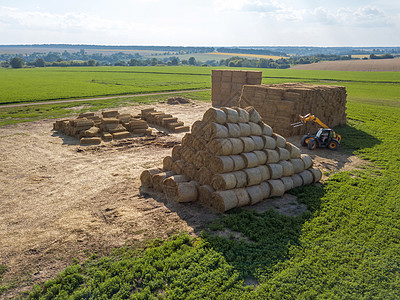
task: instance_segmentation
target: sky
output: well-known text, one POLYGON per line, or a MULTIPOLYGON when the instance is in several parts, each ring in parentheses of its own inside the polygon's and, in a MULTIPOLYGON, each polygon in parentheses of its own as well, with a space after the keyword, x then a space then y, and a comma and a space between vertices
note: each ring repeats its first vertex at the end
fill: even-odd
POLYGON ((85 44, 108 45, 160 45, 183 46, 353 46, 400 46, 400 0, 333 0, 329 1, 319 0, 282 0, 278 1, 260 0, 204 0, 198 1, 166 0, 79 0, 58 1, 50 0, 0 0, 0 45, 21 44, 85 44))

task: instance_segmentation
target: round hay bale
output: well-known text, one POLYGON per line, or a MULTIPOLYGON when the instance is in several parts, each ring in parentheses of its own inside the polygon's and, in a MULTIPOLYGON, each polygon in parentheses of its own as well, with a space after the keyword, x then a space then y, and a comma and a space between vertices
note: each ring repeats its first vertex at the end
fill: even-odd
POLYGON ((211 185, 211 180, 214 174, 213 174, 211 170, 206 167, 203 167, 199 169, 197 176, 199 179, 199 183, 203 185, 211 185))
POLYGON ((229 138, 229 139, 232 144, 232 154, 239 154, 243 152, 244 152, 244 145, 243 141, 239 138, 229 138))
POLYGON ((196 153, 194 149, 190 147, 186 147, 184 146, 181 152, 182 160, 186 162, 194 161, 193 160, 196 153))
POLYGON ((158 169, 148 169, 150 170, 145 170, 141 173, 140 178, 141 182, 141 186, 145 187, 152 188, 153 186, 152 176, 156 174, 161 173, 162 171, 158 169))
POLYGON ((204 151, 197 151, 193 159, 193 164, 199 169, 205 165, 205 162, 203 160, 203 152, 206 152, 204 151))
POLYGON ((301 154, 301 159, 303 160, 304 164, 304 169, 308 169, 313 166, 313 162, 311 158, 308 154, 301 154))
POLYGON ((279 160, 289 160, 290 158, 290 152, 286 149, 285 148, 277 147, 276 149, 279 155, 279 160))
POLYGON ((214 189, 209 185, 202 185, 198 188, 198 192, 199 196, 198 198, 200 203, 201 203, 204 205, 209 207, 212 201, 212 194, 214 193, 214 189))
POLYGON ((154 189, 159 192, 163 192, 163 186, 162 184, 163 180, 175 174, 173 173, 175 172, 169 171, 167 172, 157 173, 152 175, 152 180, 154 189))
POLYGON ((193 146, 192 142, 193 144, 193 139, 194 139, 193 135, 190 133, 186 133, 183 137, 181 141, 182 146, 186 148, 187 147, 191 147, 193 146))
POLYGON ((263 122, 261 121, 257 124, 259 124, 262 130, 262 135, 271 136, 272 136, 273 131, 271 127, 263 122))
POLYGON ((217 138, 219 139, 214 139, 210 141, 207 145, 207 149, 212 153, 215 155, 228 155, 232 154, 233 150, 233 146, 231 140, 226 138, 217 138))
POLYGON ((313 176, 314 182, 318 182, 320 181, 322 177, 322 173, 320 169, 316 168, 310 168, 307 170, 311 172, 313 176))
POLYGON ((249 124, 245 123, 238 123, 238 124, 240 131, 240 136, 243 137, 250 136, 251 134, 251 128, 249 124))
POLYGON ((260 136, 262 137, 264 144, 264 149, 270 149, 272 150, 276 148, 276 141, 273 137, 265 135, 260 136))
POLYGON ((205 112, 203 116, 203 120, 209 123, 213 122, 215 123, 224 124, 226 121, 227 120, 226 115, 224 111, 220 109, 212 107, 205 112))
POLYGON ((173 167, 174 162, 171 156, 166 156, 163 160, 163 170, 166 171, 171 171, 173 167))
POLYGON ((244 159, 241 155, 232 155, 230 156, 234 163, 234 171, 241 170, 245 168, 246 167, 246 163, 244 159))
POLYGON ((275 163, 279 162, 280 159, 279 154, 276 150, 265 149, 264 152, 266 153, 267 157, 267 162, 268 164, 275 163))
POLYGON ((234 109, 227 107, 222 107, 221 109, 225 112, 226 116, 226 122, 233 123, 238 123, 239 117, 238 112, 234 109))
POLYGON ((294 183, 292 177, 283 177, 279 179, 283 182, 285 189, 285 191, 287 191, 293 188, 294 187, 294 183))
POLYGON ((191 163, 187 163, 184 167, 184 174, 188 176, 189 178, 193 180, 194 179, 197 177, 198 170, 196 166, 195 165, 191 163))
POLYGON ((249 107, 245 107, 244 110, 246 110, 249 114, 249 121, 256 123, 259 123, 261 121, 261 117, 257 111, 256 111, 254 107, 250 106, 249 107))
POLYGON ((222 174, 217 174, 212 177, 211 183, 212 187, 216 190, 227 190, 235 188, 237 183, 236 180, 234 173, 224 173, 222 174))
POLYGON ((288 161, 283 160, 278 163, 279 164, 283 167, 283 176, 286 177, 294 175, 294 168, 292 163, 288 161))
POLYGON ((246 123, 249 122, 249 117, 250 119, 249 115, 247 111, 239 107, 233 107, 233 109, 235 109, 238 113, 238 122, 242 123, 246 123))
POLYGON ((180 160, 181 158, 181 154, 182 146, 180 145, 176 145, 172 148, 172 152, 171 156, 173 160, 173 161, 180 160))
POLYGON ((185 182, 189 182, 190 180, 190 178, 188 176, 184 175, 172 175, 172 176, 165 178, 162 182, 162 183, 164 186, 173 187, 177 187, 178 183, 185 182))
POLYGON ((270 187, 270 197, 272 197, 279 196, 277 197, 283 196, 285 192, 285 188, 284 184, 281 180, 277 179, 279 180, 268 180, 268 183, 270 187))
POLYGON ((277 147, 284 148, 285 148, 286 144, 286 139, 280 135, 276 133, 273 133, 272 136, 276 141, 277 147))
POLYGON ((240 188, 232 190, 234 191, 238 201, 237 207, 241 207, 250 204, 250 197, 247 191, 247 189, 243 188, 240 188))
POLYGON ((270 185, 269 186, 268 182, 262 182, 260 185, 260 187, 262 191, 264 199, 266 199, 270 197, 271 192, 270 185))
POLYGON ((264 142, 262 137, 260 136, 250 136, 250 138, 252 138, 254 142, 255 146, 255 150, 260 150, 264 149, 264 142))
POLYGON ((253 153, 257 156, 258 164, 259 165, 263 165, 265 164, 267 160, 267 156, 265 152, 263 151, 253 151, 253 153))
POLYGON ((242 153, 241 155, 243 158, 247 169, 248 168, 252 168, 258 166, 259 163, 257 155, 253 152, 249 152, 247 153, 242 153))
POLYGON ((179 202, 192 202, 197 201, 198 197, 198 186, 196 182, 195 181, 191 181, 189 182, 183 182, 178 184, 177 189, 177 194, 176 201, 179 202))
POLYGON ((247 123, 250 125, 251 135, 259 136, 262 135, 262 130, 260 126, 261 125, 257 125, 259 124, 252 122, 247 123))
POLYGON ((270 173, 271 179, 278 179, 282 177, 283 175, 283 169, 282 165, 278 164, 270 164, 266 165, 268 166, 270 173))
POLYGON ((299 187, 303 185, 303 181, 301 176, 297 174, 295 174, 291 177, 293 181, 293 188, 299 187))
POLYGON ((231 157, 229 156, 216 156, 209 160, 208 168, 215 174, 218 174, 230 172, 234 170, 234 163, 231 157))
POLYGON ((209 123, 204 130, 204 139, 207 141, 209 141, 215 138, 227 138, 228 136, 228 128, 223 125, 216 123, 209 123))
POLYGON ((253 205, 260 202, 264 199, 264 195, 263 190, 262 190, 260 185, 255 185, 247 188, 247 191, 250 198, 250 204, 253 205))
POLYGON ((201 151, 206 150, 207 147, 206 146, 207 142, 201 137, 200 137, 193 139, 193 148, 197 151, 201 151))
POLYGON ((240 137, 241 135, 240 128, 238 124, 234 123, 226 123, 226 127, 228 128, 228 136, 231 137, 235 138, 236 137, 240 137))
POLYGON ((243 142, 243 151, 241 152, 250 152, 254 150, 255 148, 254 140, 252 138, 248 137, 242 137, 238 138, 243 142))
POLYGON ((234 191, 232 190, 227 190, 225 191, 218 191, 214 192, 212 198, 213 198, 212 203, 212 208, 213 208, 220 212, 224 212, 233 208, 237 207, 238 203, 238 200, 236 195, 234 191))
POLYGON ((314 178, 312 173, 310 171, 306 170, 298 174, 302 179, 303 183, 303 185, 308 185, 314 182, 314 178))
MULTIPOLYGON (((192 135, 196 137, 202 137, 204 132, 205 127, 207 126, 207 122, 201 120, 197 120, 192 124, 191 131, 192 135)), ((215 122, 214 120, 213 122, 215 122)), ((218 123, 217 121, 216 123, 218 123)))
POLYGON ((247 176, 245 172, 243 171, 236 171, 232 173, 236 179, 236 188, 239 188, 247 186, 247 176))
POLYGON ((304 163, 302 159, 298 158, 293 158, 289 160, 292 164, 294 169, 294 173, 299 173, 303 171, 304 171, 304 163))
POLYGON ((262 181, 270 180, 271 176, 269 169, 267 165, 261 165, 259 166, 258 167, 258 168, 260 171, 262 177, 262 181))
POLYGON ((295 159, 299 159, 301 156, 301 150, 296 146, 288 142, 287 142, 285 147, 290 153, 290 157, 295 159))
POLYGON ((261 183, 262 181, 262 176, 261 172, 259 168, 255 167, 256 168, 249 168, 242 170, 246 173, 247 177, 247 184, 248 186, 257 185, 261 183))
POLYGON ((182 174, 183 172, 184 165, 184 161, 182 160, 179 160, 175 161, 173 165, 172 170, 175 174, 182 174))

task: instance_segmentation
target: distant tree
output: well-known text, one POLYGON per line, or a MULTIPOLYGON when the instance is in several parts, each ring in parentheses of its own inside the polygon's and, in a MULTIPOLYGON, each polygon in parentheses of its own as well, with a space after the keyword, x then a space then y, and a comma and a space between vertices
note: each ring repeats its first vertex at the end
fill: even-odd
POLYGON ((172 65, 178 65, 179 61, 175 56, 173 59, 172 57, 171 64, 172 65))
POLYGON ((95 66, 96 65, 96 61, 93 59, 89 59, 88 62, 88 66, 95 66))
POLYGON ((24 62, 22 58, 18 57, 14 57, 10 62, 11 67, 14 68, 22 68, 24 64, 24 62))
POLYGON ((188 64, 188 60, 183 60, 180 62, 184 65, 187 65, 188 64))
POLYGON ((189 65, 196 65, 196 59, 194 57, 190 57, 188 61, 189 65))
POLYGON ((34 62, 34 66, 39 67, 45 67, 46 65, 46 63, 43 58, 37 58, 34 62))

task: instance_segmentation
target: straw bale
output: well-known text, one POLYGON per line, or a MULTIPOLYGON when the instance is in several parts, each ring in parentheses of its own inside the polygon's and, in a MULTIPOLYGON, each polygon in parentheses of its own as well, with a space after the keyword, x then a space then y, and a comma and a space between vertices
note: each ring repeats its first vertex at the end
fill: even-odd
POLYGON ((114 110, 110 111, 103 111, 102 114, 103 118, 116 118, 118 115, 119 114, 117 110, 114 110))
POLYGON ((250 136, 251 134, 251 128, 249 124, 245 123, 238 123, 239 128, 240 132, 240 136, 243 137, 250 136))
POLYGON ((292 177, 283 177, 279 179, 283 182, 285 189, 285 191, 287 191, 293 188, 294 187, 294 183, 292 177))
POLYGON ((171 156, 173 160, 173 161, 180 160, 182 156, 181 157, 182 146, 180 145, 176 145, 172 148, 172 152, 171 156))
POLYGON ((268 164, 269 172, 270 170, 271 179, 278 179, 282 177, 283 175, 283 166, 279 164, 268 164))
POLYGON ((299 173, 303 171, 304 171, 305 167, 303 160, 298 158, 294 158, 296 159, 292 159, 288 160, 292 163, 294 169, 294 173, 299 173))
POLYGON ((266 149, 264 151, 267 155, 267 162, 268 164, 272 163, 276 163, 279 162, 280 159, 279 154, 276 150, 266 149))
POLYGON ((242 108, 238 107, 233 107, 238 113, 238 122, 241 123, 245 123, 249 122, 249 119, 250 117, 248 112, 242 108))
POLYGON ((244 159, 241 155, 232 155, 229 157, 233 160, 234 164, 234 168, 233 170, 235 171, 243 169, 246 167, 246 163, 244 159))
POLYGON ((238 123, 239 117, 238 111, 235 110, 235 109, 227 107, 222 107, 224 108, 220 108, 225 112, 226 116, 226 122, 233 123, 238 123))
POLYGON ((322 177, 322 173, 320 169, 316 168, 310 168, 307 170, 311 172, 313 176, 314 182, 318 182, 320 181, 322 177))
POLYGON ((230 172, 234 170, 234 163, 231 157, 229 156, 216 156, 211 159, 210 160, 208 166, 209 169, 216 174, 225 173, 230 172))
POLYGON ((262 181, 262 175, 260 169, 257 167, 253 167, 255 168, 247 168, 243 170, 246 173, 247 177, 247 185, 250 186, 260 184, 262 181))
POLYGON ((271 136, 272 136, 273 132, 272 128, 268 125, 261 121, 257 124, 261 127, 262 131, 262 135, 271 136))
MULTIPOLYGON (((196 137, 202 137, 204 133, 204 131, 208 123, 205 121, 201 120, 197 120, 192 124, 191 131, 192 135, 196 137)), ((216 123, 218 123, 217 121, 216 123)))
POLYGON ((303 183, 303 185, 307 185, 313 183, 314 181, 313 173, 307 170, 304 171, 298 174, 302 179, 303 183))
POLYGON ((161 173, 161 170, 157 169, 150 169, 148 170, 144 170, 141 174, 140 176, 141 186, 145 187, 149 187, 149 188, 153 187, 153 185, 152 176, 156 174, 161 173))
POLYGON ((267 161, 267 156, 265 152, 263 151, 255 150, 257 151, 253 151, 253 153, 257 156, 258 164, 258 165, 262 165, 266 163, 267 161))
POLYGON ((241 137, 239 138, 243 143, 243 152, 250 152, 254 150, 255 148, 255 144, 253 139, 249 137, 241 137))
POLYGON ((185 147, 191 147, 193 146, 193 142, 194 138, 192 134, 191 133, 187 133, 182 137, 181 142, 182 146, 185 147))
POLYGON ((264 141, 262 137, 263 136, 250 136, 250 138, 252 138, 254 142, 255 147, 253 148, 256 150, 260 150, 264 149, 264 141))
POLYGON ((247 189, 243 188, 240 188, 232 190, 234 191, 238 201, 237 206, 238 207, 246 206, 246 205, 250 204, 250 197, 247 191, 247 189))
POLYGON ((181 160, 176 160, 173 165, 172 170, 175 174, 182 174, 183 172, 184 162, 181 160))
POLYGON ((239 154, 243 152, 244 152, 244 145, 243 141, 239 138, 229 138, 229 140, 232 144, 232 154, 239 154))
POLYGON ((272 150, 276 148, 276 141, 273 137, 265 135, 262 135, 261 138, 263 139, 264 145, 264 149, 270 149, 272 150))
POLYGON ((111 134, 107 132, 103 132, 102 137, 104 141, 111 141, 113 138, 111 134))
POLYGON ((291 143, 287 142, 285 147, 290 153, 290 157, 295 159, 299 159, 301 156, 301 150, 296 146, 291 143))
POLYGON ((254 136, 258 136, 262 135, 262 130, 259 124, 252 122, 247 123, 250 125, 251 135, 254 136))
POLYGON ((131 138, 132 136, 130 132, 128 131, 120 131, 122 132, 118 132, 112 133, 112 135, 114 139, 118 139, 131 138))
POLYGON ((261 121, 261 117, 259 113, 256 111, 254 107, 250 106, 249 107, 245 107, 244 110, 246 110, 249 114, 249 121, 256 123, 259 123, 261 121))
POLYGON ((273 133, 272 136, 276 141, 277 147, 284 148, 286 147, 286 139, 280 135, 276 133, 273 133))
POLYGON ((232 173, 235 177, 236 181, 236 188, 239 188, 247 186, 247 174, 243 171, 236 171, 232 173))
POLYGON ((291 177, 293 181, 293 188, 299 187, 303 185, 303 180, 301 176, 297 174, 295 174, 291 177))
POLYGON ((222 124, 226 123, 227 119, 227 117, 224 111, 220 109, 212 107, 205 112, 203 116, 203 120, 209 123, 213 122, 216 123, 222 124))
POLYGON ((290 158, 290 153, 287 149, 279 147, 277 147, 276 150, 278 152, 279 156, 279 160, 289 160, 290 158))
POLYGON ((271 190, 270 186, 267 181, 265 181, 261 183, 260 186, 263 196, 264 199, 266 199, 270 197, 271 190))
POLYGON ((94 137, 100 135, 100 128, 94 126, 90 128, 82 132, 81 131, 81 136, 84 137, 94 137))
POLYGON ((116 118, 107 118, 103 117, 101 121, 103 125, 104 124, 119 124, 119 120, 116 118))
POLYGON ((198 186, 196 182, 195 181, 192 181, 188 182, 182 182, 178 184, 177 195, 176 201, 179 202, 192 202, 197 201, 198 197, 198 186))
POLYGON ((226 173, 222 174, 217 174, 212 177, 211 186, 216 190, 227 190, 235 188, 237 183, 236 178, 234 173, 226 173))
POLYGON ((258 168, 260 172, 262 177, 262 181, 270 180, 271 176, 269 169, 267 165, 261 165, 256 168, 258 168))
POLYGON ((204 133, 204 139, 208 141, 209 141, 215 138, 226 138, 229 136, 227 127, 226 127, 223 125, 216 123, 209 123, 207 127, 205 128, 204 133))
POLYGON ((186 174, 189 178, 194 180, 197 176, 198 170, 196 166, 192 163, 186 163, 183 170, 185 175, 186 174))
POLYGON ((255 167, 259 165, 259 163, 257 155, 253 152, 248 152, 240 154, 242 157, 245 163, 246 168, 251 168, 255 167))
POLYGON ((250 204, 253 205, 260 202, 264 199, 264 195, 263 190, 260 185, 255 185, 247 188, 247 191, 250 198, 250 204))
POLYGON ((238 200, 236 194, 233 190, 228 190, 224 191, 217 191, 213 193, 213 200, 212 207, 218 211, 220 212, 224 212, 233 208, 237 207, 238 204, 238 200))
POLYGON ((226 126, 228 130, 228 133, 229 137, 240 137, 241 135, 241 131, 239 125, 235 123, 226 123, 226 126))
POLYGON ((283 181, 278 179, 276 180, 268 180, 268 183, 270 187, 270 197, 274 197, 278 196, 279 197, 284 195, 285 191, 285 187, 283 182, 281 182, 283 181))
POLYGON ((166 186, 173 187, 177 187, 178 184, 184 182, 189 182, 190 180, 188 176, 184 175, 172 175, 172 176, 165 178, 162 182, 163 185, 166 186))
POLYGON ((166 156, 163 160, 163 170, 167 171, 171 171, 173 167, 174 162, 171 156, 166 156))
POLYGON ((174 172, 170 171, 166 172, 162 172, 158 173, 152 175, 152 180, 154 189, 159 192, 161 192, 163 191, 163 187, 162 183, 164 179, 174 175, 174 172))
POLYGON ((210 204, 212 201, 212 194, 214 193, 214 189, 209 185, 201 185, 198 189, 199 199, 200 203, 204 204, 206 206, 210 206, 210 204))
POLYGON ((308 169, 313 166, 313 162, 311 158, 308 154, 301 154, 301 159, 303 160, 304 164, 304 168, 307 169, 308 169))

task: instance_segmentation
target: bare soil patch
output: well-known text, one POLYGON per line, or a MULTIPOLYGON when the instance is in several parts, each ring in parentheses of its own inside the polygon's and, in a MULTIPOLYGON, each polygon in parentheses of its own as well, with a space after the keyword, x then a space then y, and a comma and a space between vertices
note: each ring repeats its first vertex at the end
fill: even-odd
POLYGON ((360 60, 338 61, 326 61, 314 63, 310 64, 298 65, 291 67, 291 69, 308 70, 321 70, 344 71, 352 71, 375 72, 396 72, 400 71, 400 58, 396 58, 392 59, 376 59, 360 60))
MULTIPOLYGON (((79 140, 51 132, 53 120, 40 121, 0 127, 0 241, 0 264, 7 265, 8 269, 4 276, 3 285, 14 283, 15 287, 9 290, 1 297, 9 298, 39 282, 52 278, 76 258, 83 261, 93 253, 105 254, 114 248, 126 245, 140 245, 144 242, 156 238, 166 238, 172 234, 184 231, 194 235, 208 223, 217 218, 217 214, 202 207, 198 204, 183 204, 170 202, 139 188, 140 184, 139 175, 144 169, 162 166, 162 160, 181 139, 184 133, 171 134, 162 130, 154 130, 155 136, 104 143, 98 146, 79 146, 79 140)), ((330 172, 357 167, 363 162, 356 157, 323 149, 310 153, 318 167, 330 172)), ((201 118, 202 114, 210 107, 209 103, 194 101, 188 104, 169 105, 165 104, 152 105, 158 109, 172 114, 189 125, 201 118)), ((297 203, 296 199, 289 195, 281 201, 277 199, 265 202, 252 208, 261 212, 271 208, 290 215, 298 214, 307 209, 297 203)), ((123 113, 136 113, 145 106, 118 108, 123 113)), ((300 137, 290 138, 291 142, 299 143, 300 137)))

